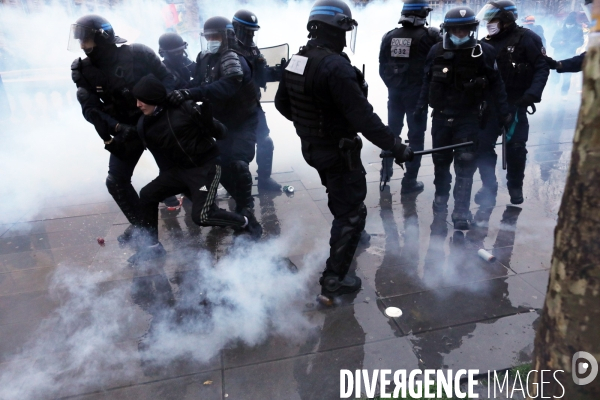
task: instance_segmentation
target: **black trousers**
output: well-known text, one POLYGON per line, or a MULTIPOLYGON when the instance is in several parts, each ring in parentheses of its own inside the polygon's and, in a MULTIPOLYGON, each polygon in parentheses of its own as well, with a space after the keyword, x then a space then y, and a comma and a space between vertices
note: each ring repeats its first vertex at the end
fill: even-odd
MULTIPOLYGON (((455 217, 462 219, 468 216, 473 178, 476 168, 476 144, 469 146, 432 154, 435 175, 434 182, 436 189, 436 196, 448 196, 450 191, 452 179, 450 167, 453 161, 456 175, 456 181, 454 189, 455 209, 455 217)), ((469 141, 477 142, 477 138, 479 127, 479 121, 477 115, 469 114, 450 117, 434 111, 432 126, 433 148, 469 141)))
POLYGON ((214 202, 221 174, 221 168, 216 159, 214 159, 199 167, 188 169, 173 168, 160 173, 158 177, 144 187, 140 192, 140 208, 142 220, 141 226, 149 234, 149 244, 154 244, 158 242, 158 203, 166 197, 183 192, 192 202, 192 220, 199 226, 221 226, 242 227, 245 223, 245 218, 241 215, 218 208, 214 202))
POLYGON ((364 202, 367 191, 365 171, 361 163, 359 170, 349 171, 336 145, 329 147, 313 145, 303 140, 302 145, 303 155, 307 163, 318 171, 323 186, 327 189, 329 211, 330 210, 334 217, 331 229, 330 246, 330 255, 326 263, 326 267, 323 275, 335 275, 343 279, 349 269, 361 235, 365 225, 367 211, 364 202))

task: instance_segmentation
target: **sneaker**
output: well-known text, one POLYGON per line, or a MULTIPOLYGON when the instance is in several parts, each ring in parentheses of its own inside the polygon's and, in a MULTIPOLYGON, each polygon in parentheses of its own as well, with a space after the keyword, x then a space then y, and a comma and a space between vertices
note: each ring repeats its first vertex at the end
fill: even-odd
POLYGON ((433 202, 432 206, 434 213, 438 213, 447 214, 448 210, 447 204, 449 199, 449 196, 440 196, 436 195, 433 202))
POLYGON ((257 185, 258 189, 266 191, 281 191, 282 186, 275 181, 275 180, 270 177, 257 177, 258 184, 257 185))
POLYGON ((524 201, 522 189, 522 187, 517 187, 519 188, 508 188, 509 193, 510 197, 510 202, 513 204, 522 204, 524 201))
POLYGON ((138 252, 129 258, 128 262, 132 264, 136 264, 140 262, 149 260, 161 257, 166 255, 166 251, 160 242, 158 244, 141 248, 138 252))
POLYGON ((342 295, 357 292, 361 287, 361 281, 359 277, 346 275, 341 281, 338 276, 330 275, 320 278, 319 282, 321 286, 321 293, 318 297, 318 301, 323 304, 328 306, 332 305, 335 298, 342 295))
POLYGON ((474 202, 478 205, 484 207, 494 207, 496 203, 496 200, 498 187, 497 182, 494 187, 482 186, 474 196, 474 202))
POLYGON ((406 181, 406 183, 403 179, 401 186, 401 194, 406 194, 411 193, 420 192, 424 190, 424 186, 423 182, 414 180, 406 181))
POLYGON ((245 208, 239 213, 248 219, 248 224, 242 229, 245 229, 253 239, 257 240, 261 238, 263 233, 262 227, 258 221, 257 221, 255 216, 252 210, 245 208))
POLYGON ((166 208, 166 210, 171 212, 180 210, 182 206, 183 200, 183 195, 182 197, 178 199, 178 204, 167 205, 166 203, 164 204, 168 206, 166 208))

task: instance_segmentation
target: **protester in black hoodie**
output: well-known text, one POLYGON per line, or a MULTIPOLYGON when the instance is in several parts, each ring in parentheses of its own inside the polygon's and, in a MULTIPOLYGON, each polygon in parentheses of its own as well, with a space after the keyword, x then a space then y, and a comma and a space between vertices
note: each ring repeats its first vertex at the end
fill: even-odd
POLYGON ((148 148, 162 166, 158 177, 143 188, 140 193, 142 243, 143 247, 130 261, 135 262, 163 255, 165 252, 158 240, 158 203, 167 196, 162 194, 174 195, 182 192, 193 202, 192 219, 196 224, 203 226, 228 226, 247 230, 254 238, 261 238, 262 228, 252 213, 237 214, 218 208, 214 202, 221 175, 221 169, 218 149, 215 144, 215 139, 222 139, 227 131, 224 125, 213 119, 207 103, 199 106, 192 101, 185 101, 179 106, 173 106, 166 102, 167 93, 163 84, 151 74, 140 80, 133 88, 133 93, 137 100, 137 105, 144 114, 138 122, 138 131, 144 147, 148 148))

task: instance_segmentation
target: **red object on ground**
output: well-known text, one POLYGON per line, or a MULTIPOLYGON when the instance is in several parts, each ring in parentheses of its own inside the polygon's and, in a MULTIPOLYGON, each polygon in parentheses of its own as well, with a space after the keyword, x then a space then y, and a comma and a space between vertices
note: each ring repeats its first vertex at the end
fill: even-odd
POLYGON ((99 237, 98 236, 97 241, 100 246, 104 246, 105 245, 105 241, 104 238, 99 237))

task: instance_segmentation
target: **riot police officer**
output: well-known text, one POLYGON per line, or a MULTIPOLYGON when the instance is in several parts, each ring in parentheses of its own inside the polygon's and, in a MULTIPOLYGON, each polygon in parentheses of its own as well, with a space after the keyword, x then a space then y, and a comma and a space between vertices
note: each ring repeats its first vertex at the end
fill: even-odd
POLYGON ((307 25, 310 41, 291 58, 285 70, 275 98, 275 106, 282 115, 293 122, 301 141, 303 155, 308 164, 317 170, 328 195, 328 206, 334 217, 331 230, 330 254, 320 281, 322 299, 330 300, 337 296, 359 290, 361 286, 360 278, 347 274, 365 224, 367 211, 363 202, 366 196, 366 173, 360 159, 361 141, 356 132, 361 132, 366 138, 382 149, 391 151, 399 163, 412 159, 412 151, 384 125, 374 112, 362 89, 362 75, 358 69, 352 66, 347 56, 342 52, 346 44, 346 33, 351 34, 349 46, 353 50, 357 22, 353 19, 348 5, 340 0, 318 0, 312 7, 307 25))
MULTIPOLYGON (((243 55, 252 67, 254 80, 256 87, 258 101, 261 97, 260 87, 266 87, 266 83, 280 80, 280 69, 278 73, 271 68, 267 68, 265 59, 256 45, 254 39, 255 33, 261 28, 258 24, 258 19, 255 14, 247 10, 239 10, 234 15, 232 22, 236 36, 238 40, 238 49, 243 55)), ((258 167, 257 173, 258 189, 278 191, 282 188, 276 181, 271 178, 274 147, 273 141, 269 135, 270 131, 267 125, 265 114, 259 102, 258 120, 258 124, 256 136, 256 160, 258 167)))
MULTIPOLYGON (((515 25, 518 16, 515 4, 509 0, 489 1, 478 14, 481 21, 486 23, 489 35, 482 41, 494 47, 496 62, 506 89, 512 115, 516 116, 514 127, 510 127, 507 132, 506 156, 507 170, 507 186, 512 204, 520 204, 524 202, 522 189, 527 155, 526 143, 528 139, 529 129, 527 109, 540 101, 549 73, 549 68, 544 58, 545 52, 540 37, 532 31, 515 25)), ((497 158, 494 148, 498 135, 496 120, 497 110, 491 107, 487 126, 481 131, 478 152, 478 164, 483 186, 476 196, 475 201, 479 204, 486 204, 489 200, 490 195, 495 196, 497 186, 495 167, 497 158)))
POLYGON ((209 101, 212 105, 214 117, 227 127, 228 133, 226 139, 217 141, 222 163, 221 183, 236 202, 236 212, 254 209, 254 200, 252 196, 252 176, 249 170, 249 165, 254 158, 256 141, 256 128, 258 124, 258 105, 251 67, 245 58, 238 52, 236 44, 237 40, 231 23, 227 18, 218 16, 206 20, 202 34, 205 48, 198 55, 196 61, 196 69, 191 88, 176 90, 169 94, 169 101, 175 105, 180 105, 184 100, 209 101))
POLYGON ((96 15, 88 15, 78 19, 71 27, 68 49, 72 51, 85 51, 87 58, 78 58, 71 64, 72 78, 77 87, 77 99, 81 105, 84 118, 93 125, 105 144, 105 149, 111 152, 106 183, 108 190, 123 213, 132 225, 118 238, 121 243, 129 242, 134 232, 133 226, 139 222, 139 196, 130 182, 135 167, 143 151, 143 147, 134 144, 131 151, 123 152, 119 150, 128 147, 116 145, 138 140, 135 125, 141 113, 136 106, 136 101, 131 92, 134 85, 144 76, 151 73, 161 80, 169 90, 173 89, 174 79, 155 53, 148 47, 142 44, 122 45, 126 40, 116 36, 111 24, 103 17, 96 15))
MULTIPOLYGON (((388 124, 395 136, 399 137, 403 127, 405 114, 407 119, 408 129, 408 140, 413 150, 423 150, 426 125, 426 112, 414 118, 414 113, 423 80, 423 72, 426 58, 432 46, 441 40, 438 28, 427 28, 426 18, 431 10, 430 5, 420 0, 406 0, 403 6, 399 23, 402 27, 391 30, 383 36, 379 56, 379 72, 380 76, 388 88, 388 124)), ((421 160, 421 156, 416 156, 413 161, 406 163, 406 171, 402 180, 401 193, 408 193, 423 190, 423 183, 417 180, 421 160)), ((387 176, 391 177, 393 171, 389 170, 387 176)))
MULTIPOLYGON (((497 100, 500 112, 506 122, 510 120, 505 90, 499 73, 495 68, 493 48, 485 43, 478 44, 477 35, 479 22, 470 8, 463 6, 453 8, 446 13, 442 27, 443 42, 433 46, 428 55, 425 68, 425 76, 416 112, 421 112, 428 104, 433 108, 432 135, 434 148, 471 141, 477 142, 481 108, 487 92, 492 92, 497 100)), ((476 167, 476 144, 460 148, 454 151, 450 150, 433 154, 435 176, 434 183, 436 188, 433 210, 437 213, 446 213, 452 177, 450 173, 450 165, 454 161, 456 180, 453 191, 455 203, 452 218, 455 229, 468 229, 472 217, 469 210, 473 177, 476 167)))
POLYGON ((174 76, 176 80, 175 85, 176 89, 188 88, 190 85, 191 79, 195 72, 196 63, 189 59, 186 51, 188 44, 184 42, 181 36, 173 32, 169 32, 160 36, 159 41, 159 48, 158 52, 161 57, 163 57, 163 63, 174 76))

